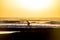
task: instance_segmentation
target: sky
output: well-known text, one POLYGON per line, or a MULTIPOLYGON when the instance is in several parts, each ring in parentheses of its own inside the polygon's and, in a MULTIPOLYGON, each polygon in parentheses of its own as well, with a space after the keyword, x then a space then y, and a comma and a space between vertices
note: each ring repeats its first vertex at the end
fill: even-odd
POLYGON ((49 18, 55 17, 60 18, 60 1, 58 0, 0 0, 0 17, 39 17, 44 18, 44 17, 48 18, 51 17, 49 18))

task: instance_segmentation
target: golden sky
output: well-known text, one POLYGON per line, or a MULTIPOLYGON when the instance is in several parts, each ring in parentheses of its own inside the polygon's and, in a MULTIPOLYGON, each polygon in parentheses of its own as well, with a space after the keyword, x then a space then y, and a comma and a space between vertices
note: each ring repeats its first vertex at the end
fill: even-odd
POLYGON ((60 17, 60 1, 58 0, 0 0, 0 17, 60 17))

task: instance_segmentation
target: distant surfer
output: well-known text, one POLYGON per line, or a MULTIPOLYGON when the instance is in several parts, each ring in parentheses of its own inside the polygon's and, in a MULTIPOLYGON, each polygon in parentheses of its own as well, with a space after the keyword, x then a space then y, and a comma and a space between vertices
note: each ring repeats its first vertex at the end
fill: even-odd
POLYGON ((31 27, 30 26, 30 22, 28 21, 27 20, 27 24, 30 29, 31 27))

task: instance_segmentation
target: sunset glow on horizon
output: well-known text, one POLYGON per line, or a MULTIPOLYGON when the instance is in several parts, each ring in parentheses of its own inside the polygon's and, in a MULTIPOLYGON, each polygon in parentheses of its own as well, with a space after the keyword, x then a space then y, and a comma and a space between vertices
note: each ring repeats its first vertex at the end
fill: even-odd
POLYGON ((41 18, 45 17, 48 18, 46 17, 51 18, 53 17, 60 18, 60 1, 58 0, 0 0, 0 17, 41 17, 41 18))

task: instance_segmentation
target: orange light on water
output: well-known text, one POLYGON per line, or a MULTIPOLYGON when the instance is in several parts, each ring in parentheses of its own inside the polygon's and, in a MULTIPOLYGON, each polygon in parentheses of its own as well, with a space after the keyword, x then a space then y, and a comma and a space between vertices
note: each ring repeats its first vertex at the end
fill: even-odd
POLYGON ((0 34, 9 34, 19 32, 21 31, 0 31, 0 34))

